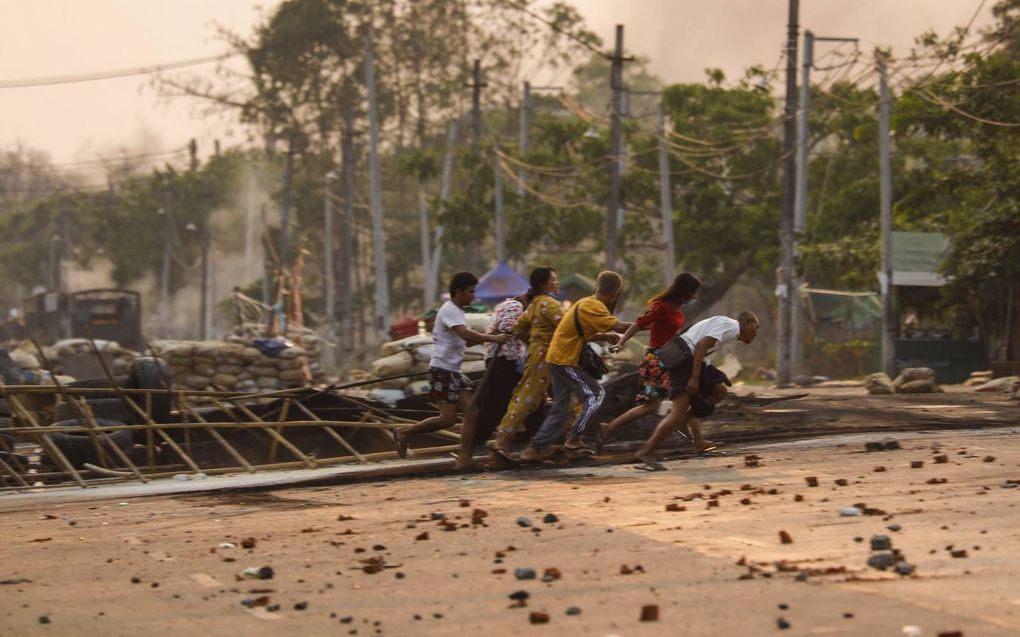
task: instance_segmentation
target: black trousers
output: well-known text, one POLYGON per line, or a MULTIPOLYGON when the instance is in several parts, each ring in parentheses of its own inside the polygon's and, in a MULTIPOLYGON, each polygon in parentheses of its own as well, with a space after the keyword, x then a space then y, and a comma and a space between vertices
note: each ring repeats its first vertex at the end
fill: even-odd
POLYGON ((473 396, 471 406, 478 411, 474 443, 476 447, 485 444, 499 424, 509 404, 514 389, 522 376, 517 370, 517 363, 498 355, 486 360, 486 371, 473 396))

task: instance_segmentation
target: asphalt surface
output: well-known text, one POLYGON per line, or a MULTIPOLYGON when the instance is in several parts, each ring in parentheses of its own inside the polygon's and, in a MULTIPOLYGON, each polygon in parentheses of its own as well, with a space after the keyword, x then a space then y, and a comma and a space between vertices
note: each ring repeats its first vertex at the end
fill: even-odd
MULTIPOLYGON (((958 631, 967 636, 1020 634, 1020 486, 1020 426, 1015 405, 941 396, 943 401, 899 401, 899 411, 943 418, 952 411, 960 426, 933 430, 858 432, 851 426, 801 439, 729 444, 727 456, 667 460, 668 472, 644 473, 627 464, 537 468, 460 476, 446 474, 321 486, 277 486, 261 492, 223 490, 118 500, 92 491, 86 501, 68 502, 50 496, 0 500, 0 624, 5 635, 290 635, 461 635, 472 634, 527 635, 901 635, 913 625, 929 636, 958 631), (868 567, 871 536, 888 535, 901 560, 915 569, 909 576, 868 567), (272 580, 238 579, 246 567, 272 566, 272 580), (900 450, 865 452, 865 444, 892 437, 900 450), (537 579, 517 580, 516 568, 534 568, 537 579), (843 518, 840 509, 856 505, 865 514, 843 518), (655 606, 658 620, 640 621, 645 607, 655 606), (524 607, 509 597, 520 590, 528 594, 524 607)), ((792 429, 813 419, 796 411, 773 414, 792 429)), ((897 411, 885 405, 871 420, 895 420, 897 411)))

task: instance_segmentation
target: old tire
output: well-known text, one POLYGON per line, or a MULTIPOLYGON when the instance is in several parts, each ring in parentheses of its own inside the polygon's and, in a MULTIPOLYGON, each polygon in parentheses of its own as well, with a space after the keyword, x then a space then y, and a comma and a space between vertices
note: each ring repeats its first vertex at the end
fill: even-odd
MULTIPOLYGON (((157 357, 142 357, 135 360, 132 364, 128 375, 136 389, 168 389, 167 381, 170 377, 170 372, 166 363, 157 357)), ((151 417, 157 423, 165 423, 169 422, 171 407, 171 400, 169 394, 152 394, 151 401, 151 417)), ((145 405, 145 396, 137 395, 137 404, 144 409, 145 405)))
MULTIPOLYGON (((91 437, 88 433, 50 433, 49 437, 57 448, 65 455, 70 463, 76 468, 80 468, 86 463, 99 464, 99 456, 91 437)), ((105 431, 108 441, 99 440, 98 444, 106 446, 107 454, 113 462, 118 462, 118 458, 108 445, 113 444, 126 453, 130 451, 133 445, 132 431, 127 430, 105 431)), ((77 427, 83 424, 77 418, 53 423, 53 427, 77 427)), ((122 425, 121 421, 97 418, 96 423, 99 428, 122 425)))
MULTIPOLYGON (((111 388, 115 385, 106 377, 94 378, 76 380, 66 383, 66 387, 73 388, 111 388)), ((131 383, 130 378, 126 376, 117 376, 113 379, 119 387, 126 388, 135 387, 131 383)))
MULTIPOLYGON (((129 424, 139 424, 141 420, 134 411, 121 398, 114 397, 110 398, 93 398, 86 401, 95 419, 107 419, 129 424)), ((78 420, 78 413, 72 405, 66 402, 61 402, 56 407, 54 415, 54 421, 78 420)))

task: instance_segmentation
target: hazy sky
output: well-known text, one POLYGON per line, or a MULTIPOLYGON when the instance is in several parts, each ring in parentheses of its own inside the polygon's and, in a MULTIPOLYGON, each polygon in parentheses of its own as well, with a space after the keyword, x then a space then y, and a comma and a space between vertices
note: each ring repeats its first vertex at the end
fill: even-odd
MULTIPOLYGON (((215 23, 246 34, 259 17, 259 5, 248 0, 0 0, 0 81, 130 68, 218 54, 226 49, 215 32, 215 23)), ((0 89, 0 148, 17 142, 47 151, 55 163, 80 162, 119 152, 157 152, 182 147, 189 138, 220 139, 226 146, 243 140, 242 130, 231 122, 203 116, 191 100, 161 101, 145 76, 36 88, 0 89)), ((651 57, 652 70, 668 81, 700 81, 705 67, 721 67, 732 78, 754 63, 771 67, 778 59, 785 37, 787 0, 573 0, 594 30, 610 43, 615 23, 625 24, 627 52, 651 57)), ((941 33, 968 22, 981 0, 801 0, 801 24, 819 35, 859 37, 868 52, 877 44, 909 47, 916 35, 932 27, 941 33)), ((990 23, 990 0, 976 23, 980 26, 990 23)), ((191 70, 208 74, 212 65, 191 70)), ((278 3, 269 0, 262 5, 265 11, 278 3)))

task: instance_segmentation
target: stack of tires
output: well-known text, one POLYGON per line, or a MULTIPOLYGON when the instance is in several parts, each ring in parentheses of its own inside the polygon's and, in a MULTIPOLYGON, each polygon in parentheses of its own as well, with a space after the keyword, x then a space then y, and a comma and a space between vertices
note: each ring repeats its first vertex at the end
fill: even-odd
MULTIPOLYGON (((167 423, 170 418, 170 397, 166 394, 151 394, 150 402, 144 394, 129 394, 126 398, 110 395, 85 398, 85 402, 95 421, 96 426, 101 429, 123 425, 143 424, 145 420, 127 401, 133 401, 142 411, 146 410, 147 401, 151 403, 151 419, 157 423, 167 423)), ((169 372, 164 362, 155 357, 143 357, 135 360, 130 366, 128 376, 114 379, 117 385, 126 389, 165 389, 169 372)), ((91 435, 85 431, 78 433, 55 432, 48 436, 74 467, 81 468, 86 464, 100 464, 100 458, 91 435)), ((136 444, 144 441, 144 435, 141 431, 121 430, 112 430, 99 440, 99 445, 106 447, 105 454, 114 464, 120 464, 118 454, 109 447, 113 444, 130 457, 141 457, 145 448, 136 444)), ((60 402, 56 407, 53 427, 88 427, 79 403, 60 402)), ((67 387, 92 388, 107 388, 115 386, 108 378, 72 381, 67 387)))

